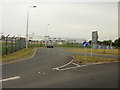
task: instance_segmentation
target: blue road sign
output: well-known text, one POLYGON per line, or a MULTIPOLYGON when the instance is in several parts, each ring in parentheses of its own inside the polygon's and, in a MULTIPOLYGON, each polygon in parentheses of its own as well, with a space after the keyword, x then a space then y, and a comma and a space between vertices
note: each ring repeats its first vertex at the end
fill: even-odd
POLYGON ((85 47, 87 47, 89 44, 87 42, 83 42, 83 44, 81 44, 85 47))

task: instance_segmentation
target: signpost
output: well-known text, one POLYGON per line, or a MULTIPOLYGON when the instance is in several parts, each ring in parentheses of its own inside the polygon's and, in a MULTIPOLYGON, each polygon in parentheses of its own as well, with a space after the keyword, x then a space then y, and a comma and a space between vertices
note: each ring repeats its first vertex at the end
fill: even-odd
POLYGON ((92 55, 92 39, 91 41, 91 57, 92 55))
POLYGON ((96 50, 97 46, 98 36, 98 32, 97 31, 93 31, 92 34, 92 48, 95 48, 96 50))
POLYGON ((84 62, 86 59, 86 48, 89 44, 85 41, 85 43, 84 41, 82 45, 84 46, 85 53, 84 54, 84 62))

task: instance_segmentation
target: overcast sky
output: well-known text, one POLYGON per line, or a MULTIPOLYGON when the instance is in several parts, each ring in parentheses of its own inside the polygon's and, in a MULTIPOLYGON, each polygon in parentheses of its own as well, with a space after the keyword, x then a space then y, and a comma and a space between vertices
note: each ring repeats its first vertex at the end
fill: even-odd
POLYGON ((47 27, 47 35, 51 36, 52 37, 59 37, 78 38, 85 38, 88 40, 90 40, 92 36, 92 31, 98 31, 99 39, 100 40, 107 40, 111 39, 114 40, 118 38, 118 3, 116 2, 69 2, 62 2, 64 3, 58 2, 59 3, 51 2, 45 2, 39 3, 35 1, 37 0, 29 0, 33 2, 25 2, 25 0, 22 0, 22 2, 15 2, 16 1, 21 1, 19 0, 12 0, 13 2, 8 2, 5 0, 6 2, 2 4, 2 32, 5 34, 17 35, 19 34, 21 36, 25 36, 26 32, 27 20, 27 15, 28 7, 32 5, 36 5, 38 7, 34 8, 30 8, 29 15, 29 34, 35 33, 35 35, 37 35, 44 36, 45 34, 47 24, 51 24, 47 27))

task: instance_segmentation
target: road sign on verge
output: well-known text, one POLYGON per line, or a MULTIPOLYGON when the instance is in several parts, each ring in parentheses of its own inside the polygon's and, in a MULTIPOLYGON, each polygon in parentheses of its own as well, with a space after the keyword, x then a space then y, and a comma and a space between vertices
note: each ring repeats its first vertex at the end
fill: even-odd
POLYGON ((86 55, 86 48, 89 44, 85 41, 85 43, 84 41, 82 45, 84 46, 85 53, 84 51, 84 63, 85 65, 86 55))
POLYGON ((83 46, 86 47, 89 45, 86 41, 84 43, 83 41, 83 46))

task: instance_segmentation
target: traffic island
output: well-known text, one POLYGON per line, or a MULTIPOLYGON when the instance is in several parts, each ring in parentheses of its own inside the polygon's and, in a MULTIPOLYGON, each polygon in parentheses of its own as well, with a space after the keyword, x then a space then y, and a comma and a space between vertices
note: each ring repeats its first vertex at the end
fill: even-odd
POLYGON ((114 62, 118 62, 120 59, 106 58, 102 57, 90 56, 86 56, 86 60, 84 57, 84 55, 74 55, 74 61, 80 64, 85 64, 98 63, 105 63, 114 62))

